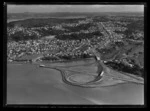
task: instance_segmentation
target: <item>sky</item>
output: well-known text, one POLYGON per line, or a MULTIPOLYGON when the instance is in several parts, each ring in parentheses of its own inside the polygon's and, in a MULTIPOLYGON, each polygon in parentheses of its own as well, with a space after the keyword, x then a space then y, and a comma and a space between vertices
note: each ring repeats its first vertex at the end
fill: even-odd
POLYGON ((144 10, 144 5, 11 5, 13 4, 9 5, 8 3, 7 8, 7 12, 10 13, 15 13, 32 12, 40 12, 38 13, 47 12, 143 12, 144 10))

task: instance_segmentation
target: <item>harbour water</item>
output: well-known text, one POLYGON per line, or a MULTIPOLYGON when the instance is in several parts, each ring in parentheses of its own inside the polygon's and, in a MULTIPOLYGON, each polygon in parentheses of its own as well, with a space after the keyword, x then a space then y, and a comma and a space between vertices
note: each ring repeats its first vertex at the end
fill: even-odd
MULTIPOLYGON (((38 64, 24 64, 12 63, 8 63, 7 68, 7 104, 118 104, 126 104, 124 105, 131 104, 144 104, 144 85, 142 84, 137 84, 130 82, 122 82, 121 84, 109 85, 105 87, 93 87, 89 88, 85 87, 80 87, 73 85, 67 84, 62 80, 62 76, 60 71, 54 69, 46 68, 40 68, 38 64)), ((92 60, 84 60, 68 62, 62 63, 64 62, 51 64, 49 63, 44 63, 47 65, 60 67, 58 66, 64 67, 71 70, 78 71, 83 72, 81 71, 89 72, 95 76, 97 69, 93 64, 95 61, 91 59, 92 60), (90 66, 86 65, 88 64, 92 64, 90 66)), ((77 76, 76 79, 78 83, 80 81, 85 82, 84 79, 80 80, 82 76, 79 80, 77 76)), ((83 77, 91 81, 92 79, 85 75, 87 77, 83 77)), ((107 81, 110 82, 112 81, 107 81)))

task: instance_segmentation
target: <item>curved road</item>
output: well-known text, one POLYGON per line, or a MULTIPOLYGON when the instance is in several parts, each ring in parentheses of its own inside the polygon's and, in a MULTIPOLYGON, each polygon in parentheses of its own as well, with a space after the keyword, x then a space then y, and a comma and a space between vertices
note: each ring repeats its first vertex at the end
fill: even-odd
MULTIPOLYGON (((83 87, 93 87, 106 86, 115 85, 119 83, 129 82, 133 82, 139 84, 143 84, 144 82, 143 78, 139 78, 135 76, 130 76, 130 74, 122 74, 119 72, 113 70, 107 67, 100 58, 100 55, 95 49, 89 50, 90 51, 96 56, 96 60, 95 64, 97 65, 97 76, 86 72, 81 71, 71 70, 67 68, 69 67, 64 67, 58 66, 60 67, 55 67, 41 66, 44 68, 49 68, 57 70, 61 72, 62 78, 63 81, 68 84, 83 87), (68 71, 72 72, 76 72, 76 74, 68 74, 67 70, 68 71), (86 76, 85 74, 86 73, 86 76)), ((34 59, 34 62, 36 62, 36 59, 34 59)), ((91 65, 90 63, 89 65, 91 65)), ((39 57, 38 58, 39 60, 39 57)))

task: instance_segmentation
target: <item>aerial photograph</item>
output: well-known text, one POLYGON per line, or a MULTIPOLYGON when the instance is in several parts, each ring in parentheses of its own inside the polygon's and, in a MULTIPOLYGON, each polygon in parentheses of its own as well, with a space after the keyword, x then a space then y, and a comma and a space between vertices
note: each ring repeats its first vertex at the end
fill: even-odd
POLYGON ((144 4, 27 4, 7 4, 6 7, 7 25, 6 30, 7 46, 7 60, 6 99, 6 103, 9 105, 23 105, 28 104, 43 105, 47 104, 48 105, 144 105, 144 79, 145 75, 144 70, 144 4))

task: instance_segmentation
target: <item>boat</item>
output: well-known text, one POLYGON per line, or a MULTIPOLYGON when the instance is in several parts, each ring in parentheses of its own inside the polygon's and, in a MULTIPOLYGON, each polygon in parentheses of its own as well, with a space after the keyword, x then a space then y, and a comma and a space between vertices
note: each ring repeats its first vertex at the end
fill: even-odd
POLYGON ((39 65, 39 67, 44 67, 46 65, 39 65))

